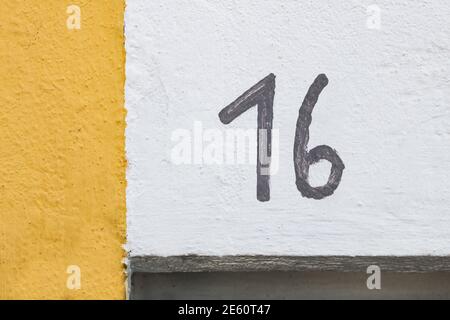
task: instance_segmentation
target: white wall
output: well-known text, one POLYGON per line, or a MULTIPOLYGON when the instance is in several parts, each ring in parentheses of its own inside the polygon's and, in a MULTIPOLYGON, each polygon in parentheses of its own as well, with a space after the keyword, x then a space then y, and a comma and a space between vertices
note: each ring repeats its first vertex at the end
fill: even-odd
MULTIPOLYGON (((126 20, 127 77, 126 102, 128 111, 127 154, 129 163, 127 200, 128 212, 128 247, 132 256, 196 254, 215 255, 244 254, 303 255, 450 255, 450 30, 449 26, 450 2, 446 0, 410 1, 375 1, 382 14, 379 27, 371 1, 267 1, 261 0, 231 1, 215 0, 163 1, 127 0, 126 20), (271 201, 262 203, 256 200, 256 165, 174 164, 171 154, 177 143, 170 138, 181 129, 193 130, 195 121, 206 129, 215 129, 224 134, 231 128, 256 128, 256 109, 250 110, 227 126, 219 122, 218 113, 247 89, 271 72, 277 76, 273 127, 279 130, 279 171, 271 177, 271 201), (324 72, 331 81, 321 95, 312 116, 309 148, 324 144, 336 149, 346 166, 340 185, 332 196, 319 201, 303 198, 296 187, 292 156, 297 115, 303 99, 314 78, 324 72)), ((311 180, 317 185, 325 184, 328 175, 326 162, 311 169, 311 180)))

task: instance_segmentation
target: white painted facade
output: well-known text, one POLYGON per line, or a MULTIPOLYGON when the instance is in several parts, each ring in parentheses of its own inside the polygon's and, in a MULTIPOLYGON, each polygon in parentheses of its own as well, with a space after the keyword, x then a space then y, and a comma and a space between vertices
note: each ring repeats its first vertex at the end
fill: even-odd
MULTIPOLYGON (((184 1, 128 0, 126 14, 127 81, 126 86, 127 127, 126 138, 129 166, 127 174, 128 249, 131 256, 158 255, 164 256, 190 254, 215 255, 450 255, 450 18, 450 4, 447 0, 395 1, 307 1, 250 0, 246 1, 196 0, 184 1), (226 160, 227 131, 239 129, 256 129, 256 108, 251 109, 227 126, 219 122, 218 113, 246 90, 270 73, 276 74, 273 128, 279 131, 279 139, 274 139, 274 149, 278 154, 277 172, 271 176, 271 201, 259 202, 256 198, 256 168, 254 163, 241 163, 226 160), (333 195, 322 200, 305 199, 296 188, 293 155, 295 129, 299 109, 309 87, 319 73, 325 73, 329 80, 312 114, 309 149, 324 144, 336 149, 346 166, 339 186, 333 195), (191 141, 191 164, 174 162, 174 148, 186 145, 188 137, 191 141), (217 150, 225 150, 221 162, 207 153, 212 140, 217 150)), ((327 181, 329 165, 324 162, 311 167, 311 184, 322 185, 327 181)), ((254 161, 256 151, 251 144, 249 152, 254 161)))

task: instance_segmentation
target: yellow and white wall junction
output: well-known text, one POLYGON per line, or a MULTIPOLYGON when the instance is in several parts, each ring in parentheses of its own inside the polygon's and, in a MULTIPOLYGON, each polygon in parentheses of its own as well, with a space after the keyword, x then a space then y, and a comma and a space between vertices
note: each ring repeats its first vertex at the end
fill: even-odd
MULTIPOLYGON (((1 3, 0 18, 0 299, 126 299, 127 285, 126 263, 140 257, 201 256, 284 256, 295 257, 328 256, 450 256, 450 182, 450 118, 447 111, 450 104, 449 27, 450 6, 446 0, 414 1, 351 1, 343 3, 324 1, 295 1, 151 0, 11 0, 1 3), (296 164, 292 159, 299 108, 311 84, 320 73, 330 79, 315 108, 304 154, 319 145, 330 145, 346 166, 334 190, 321 200, 313 199, 296 187, 296 164), (276 75, 273 101, 272 168, 270 175, 270 198, 257 199, 255 162, 257 114, 253 108, 225 127, 218 115, 221 110, 264 77, 276 75), (247 156, 242 158, 235 137, 244 132, 247 156)), ((311 166, 310 184, 314 187, 326 184, 330 170, 327 160, 311 166)))

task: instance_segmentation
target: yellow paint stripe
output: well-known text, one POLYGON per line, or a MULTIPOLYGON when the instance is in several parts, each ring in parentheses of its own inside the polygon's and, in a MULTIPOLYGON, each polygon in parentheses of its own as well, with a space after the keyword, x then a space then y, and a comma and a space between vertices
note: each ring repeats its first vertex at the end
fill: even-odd
POLYGON ((122 245, 125 241, 125 176, 124 135, 125 121, 124 98, 124 65, 125 59, 123 29, 124 0, 81 0, 73 1, 51 0, 10 0, 2 2, 0 13, 0 277, 0 299, 123 299, 125 295, 122 245), (81 30, 67 29, 67 7, 73 3, 81 8, 81 30), (81 286, 80 290, 67 288, 68 265, 78 265, 81 271, 81 286))

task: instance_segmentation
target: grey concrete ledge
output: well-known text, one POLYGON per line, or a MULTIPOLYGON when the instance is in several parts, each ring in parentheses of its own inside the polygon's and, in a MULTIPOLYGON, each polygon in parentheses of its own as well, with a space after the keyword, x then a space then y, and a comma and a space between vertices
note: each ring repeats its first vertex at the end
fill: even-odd
POLYGON ((172 256, 168 257, 152 256, 129 257, 130 272, 161 273, 207 272, 248 272, 293 271, 303 272, 308 271, 358 272, 365 272, 369 265, 378 265, 382 271, 395 272, 414 272, 418 273, 439 272, 450 272, 450 256, 359 256, 355 257, 345 256, 231 256, 172 256))

